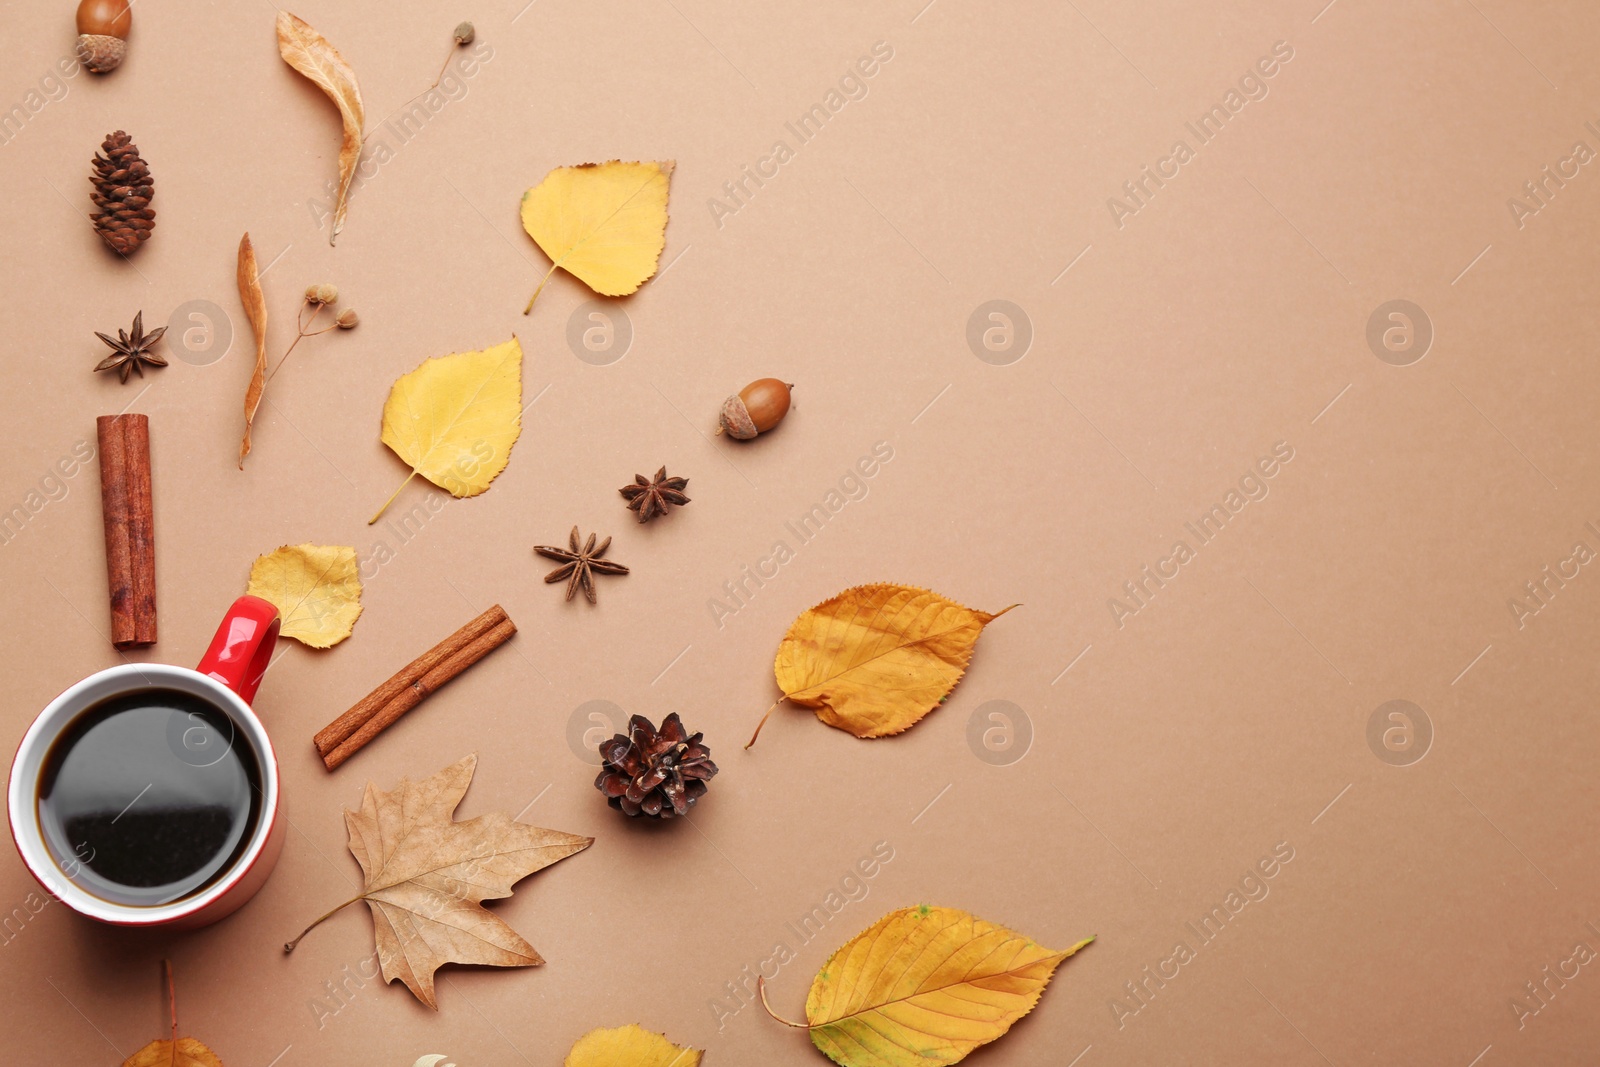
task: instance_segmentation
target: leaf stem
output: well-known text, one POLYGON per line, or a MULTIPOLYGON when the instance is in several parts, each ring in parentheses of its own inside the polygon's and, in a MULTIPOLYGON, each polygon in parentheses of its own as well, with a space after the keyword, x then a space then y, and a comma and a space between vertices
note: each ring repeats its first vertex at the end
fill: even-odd
POLYGON ((761 1004, 768 1014, 777 1021, 793 1028, 810 1029, 808 1024, 794 1022, 776 1014, 772 1009, 767 999, 765 991, 765 980, 763 976, 757 975, 757 989, 761 1004))
POLYGON ((384 503, 373 517, 369 520, 368 525, 375 524, 402 491, 416 475, 417 471, 414 469, 389 498, 384 503))
POLYGON ((172 1040, 176 1045, 177 1037, 177 1022, 173 971, 170 959, 163 959, 163 966, 166 982, 172 1040))
POLYGON ((542 291, 546 284, 557 268, 558 264, 553 264, 549 271, 544 277, 534 291, 524 311, 525 316, 530 314, 535 302, 542 291))
POLYGON ((364 895, 358 895, 332 909, 316 919, 295 938, 284 945, 284 951, 288 953, 292 952, 301 940, 314 928, 346 907, 360 900, 364 899, 364 895))
POLYGON ((270 382, 292 353, 299 342, 307 336, 315 336, 306 332, 307 328, 315 322, 317 316, 325 305, 318 304, 315 308, 311 317, 302 324, 299 317, 303 314, 303 309, 297 317, 297 337, 266 378, 266 382, 270 382))
POLYGON ((763 715, 754 732, 749 742, 743 747, 747 750, 755 744, 760 732, 766 723, 772 712, 786 697, 781 697, 771 705, 763 715))

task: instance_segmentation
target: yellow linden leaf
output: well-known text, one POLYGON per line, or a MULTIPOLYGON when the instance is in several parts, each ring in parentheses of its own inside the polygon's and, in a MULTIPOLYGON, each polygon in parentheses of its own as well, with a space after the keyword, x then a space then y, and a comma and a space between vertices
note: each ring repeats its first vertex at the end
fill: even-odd
POLYGON ((1059 964, 1095 939, 1088 938, 1063 951, 1052 951, 1015 932, 956 909, 923 905, 894 911, 833 953, 814 980, 806 1004, 807 1025, 814 1045, 843 1067, 933 1067, 957 1063, 979 1046, 998 1039, 1033 1009, 1059 964))
POLYGON ((524 311, 528 313, 554 270, 561 267, 604 296, 630 295, 654 274, 664 244, 669 184, 674 162, 613 162, 556 168, 522 197, 521 220, 526 231, 553 262, 524 311))
POLYGON ((191 1037, 183 1037, 175 1040, 159 1039, 151 1042, 124 1061, 123 1067, 224 1067, 216 1054, 201 1042, 191 1037))
POLYGON ((353 547, 307 544, 283 546, 269 554, 258 557, 252 567, 246 593, 267 600, 278 608, 281 619, 281 636, 293 638, 312 648, 327 648, 348 638, 362 609, 360 604, 361 584, 358 576, 356 551, 353 547))
POLYGON ((504 470, 521 431, 522 349, 515 335, 508 341, 486 349, 431 358, 395 382, 384 407, 382 441, 412 467, 412 472, 368 524, 375 523, 409 481, 419 474, 458 498, 479 495, 504 470))
POLYGON ((854 587, 804 612, 794 621, 779 647, 775 663, 776 681, 788 699, 815 710, 821 721, 865 739, 904 732, 945 699, 963 675, 983 626, 1012 608, 994 614, 968 608, 937 594, 917 587, 880 583, 854 587))
POLYGON ((635 1023, 618 1028, 593 1030, 576 1042, 564 1061, 565 1067, 699 1067, 702 1055, 701 1051, 674 1045, 663 1036, 645 1030, 635 1023))

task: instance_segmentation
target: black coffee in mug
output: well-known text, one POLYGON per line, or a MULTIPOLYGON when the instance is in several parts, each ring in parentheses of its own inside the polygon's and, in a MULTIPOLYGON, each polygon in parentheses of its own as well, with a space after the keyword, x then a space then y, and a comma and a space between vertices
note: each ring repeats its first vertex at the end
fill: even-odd
POLYGON ((42 837, 62 872, 86 891, 116 904, 156 906, 189 897, 217 881, 247 848, 260 816, 260 770, 256 753, 225 713, 201 697, 174 689, 154 688, 112 697, 81 712, 55 740, 42 765, 37 813, 42 837))

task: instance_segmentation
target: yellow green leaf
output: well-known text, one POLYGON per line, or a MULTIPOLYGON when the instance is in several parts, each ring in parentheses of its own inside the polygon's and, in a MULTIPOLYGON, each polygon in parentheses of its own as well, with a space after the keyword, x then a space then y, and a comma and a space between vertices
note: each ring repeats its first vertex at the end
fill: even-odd
POLYGON ((1011 607, 993 614, 969 608, 922 588, 883 583, 853 587, 799 615, 780 644, 775 663, 775 679, 789 701, 814 709, 821 721, 867 739, 906 731, 941 702, 961 679, 983 627, 1011 607))
POLYGON ((322 650, 347 639, 362 609, 360 604, 361 586, 354 547, 307 544, 285 546, 257 558, 252 568, 246 593, 267 600, 278 608, 281 619, 281 635, 322 650))
POLYGON ((703 1054, 698 1050, 674 1045, 663 1036, 645 1030, 636 1023, 616 1028, 592 1030, 575 1043, 564 1061, 565 1067, 698 1067, 703 1054))
POLYGON ((521 433, 522 350, 516 336, 508 341, 485 349, 432 358, 394 383, 384 408, 382 439, 413 471, 370 521, 374 523, 410 480, 419 474, 460 499, 483 493, 507 465, 511 449, 521 433))
POLYGON ((664 244, 669 184, 674 162, 613 162, 556 168, 539 184, 523 194, 520 217, 526 231, 552 261, 552 267, 533 294, 524 313, 529 312, 555 268, 563 268, 601 295, 614 296, 630 295, 654 274, 664 244))
POLYGON ((1059 964, 1094 939, 1088 938, 1063 951, 1048 950, 1022 935, 957 909, 924 905, 892 912, 833 953, 814 980, 806 1002, 807 1025, 814 1045, 843 1067, 938 1067, 958 1062, 977 1047, 997 1039, 1034 1008, 1059 964))

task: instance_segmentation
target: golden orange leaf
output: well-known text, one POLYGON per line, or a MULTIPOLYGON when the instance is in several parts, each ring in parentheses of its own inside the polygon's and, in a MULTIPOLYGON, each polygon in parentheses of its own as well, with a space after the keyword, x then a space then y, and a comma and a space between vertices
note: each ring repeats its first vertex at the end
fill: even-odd
POLYGON ((1061 952, 1047 949, 1018 933, 956 909, 923 905, 894 911, 837 950, 816 974, 807 999, 805 1024, 815 1046, 843 1067, 941 1067, 960 1061, 979 1046, 998 1039, 1033 1009, 1060 963, 1094 940, 1090 937, 1061 952))
POLYGON ((163 967, 167 990, 171 1032, 172 1037, 154 1040, 123 1061, 123 1067, 224 1067, 215 1052, 193 1037, 177 1037, 177 1023, 175 993, 170 961, 163 960, 163 967))
POLYGON ((281 56, 285 62, 320 88, 338 108, 342 124, 342 138, 339 159, 339 178, 330 246, 344 227, 349 193, 361 152, 364 121, 364 107, 354 70, 335 47, 307 23, 290 13, 280 10, 276 24, 276 32, 281 56))
POLYGON ((240 448, 239 466, 242 471, 244 459, 251 451, 251 431, 255 415, 264 393, 266 374, 266 346, 267 312, 254 251, 247 231, 239 244, 236 270, 239 293, 255 340, 256 357, 244 404, 245 426, 240 448))
MULTIPOLYGON (((371 910, 380 965, 386 983, 400 979, 419 1000, 436 1010, 434 971, 448 963, 503 967, 536 966, 544 962, 532 946, 499 917, 482 906, 482 900, 511 896, 516 881, 588 847, 594 839, 519 823, 498 812, 457 823, 452 816, 473 778, 477 760, 474 754, 417 783, 404 778, 395 790, 383 793, 368 783, 360 810, 345 812, 350 849, 365 873, 365 891, 316 920, 307 931, 351 903, 364 899, 371 910)), ((284 946, 290 952, 304 934, 284 946)))
POLYGON ((865 739, 894 734, 907 730, 947 697, 964 673, 983 627, 1012 608, 993 613, 967 608, 936 593, 916 587, 879 583, 853 587, 799 615, 780 644, 775 663, 775 678, 787 699, 814 710, 821 721, 865 739))
POLYGON ((159 1039, 149 1043, 124 1061, 123 1067, 223 1067, 222 1063, 213 1051, 195 1038, 185 1037, 174 1040, 159 1039))

